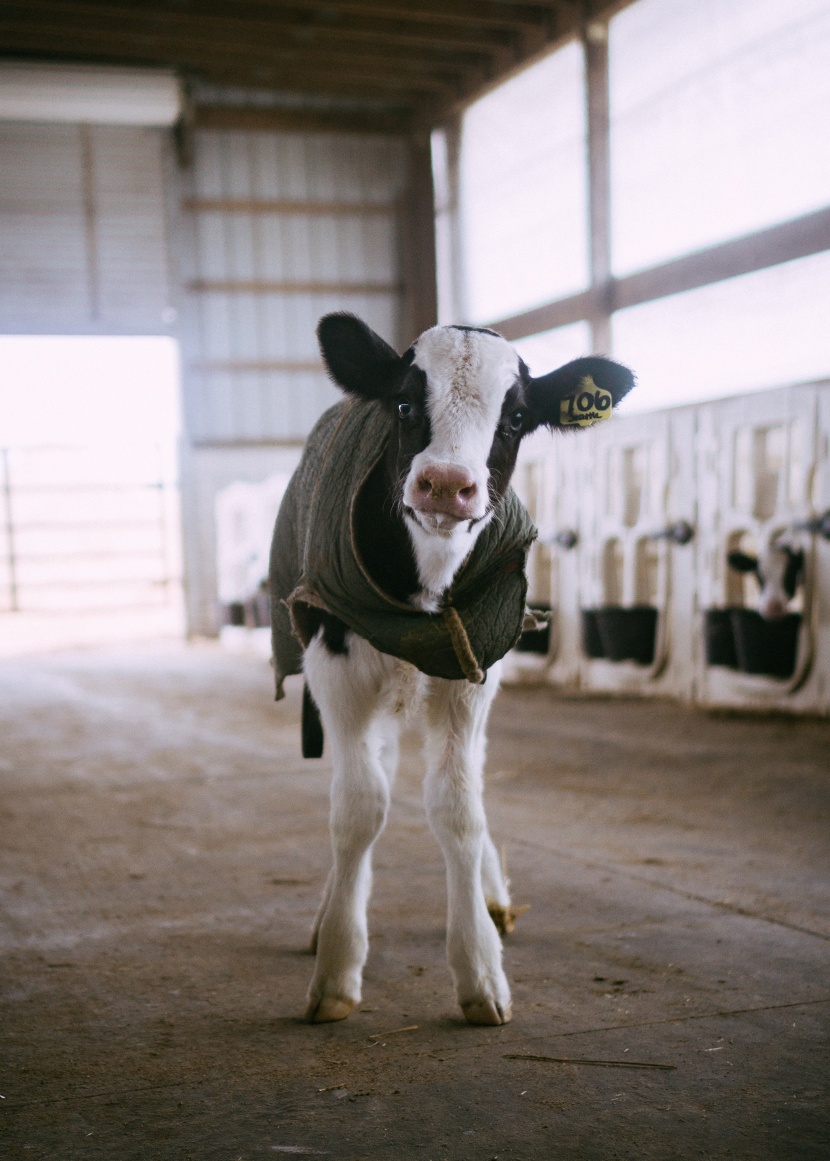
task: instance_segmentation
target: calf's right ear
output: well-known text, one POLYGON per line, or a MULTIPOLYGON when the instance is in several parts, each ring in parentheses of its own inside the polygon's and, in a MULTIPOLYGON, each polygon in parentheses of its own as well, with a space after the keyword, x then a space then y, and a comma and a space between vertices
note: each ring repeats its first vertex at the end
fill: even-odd
POLYGON ((330 376, 336 384, 348 393, 371 399, 381 399, 388 396, 401 368, 402 360, 395 350, 361 320, 352 314, 341 312, 322 316, 317 328, 317 335, 322 355, 330 376))
POLYGON ((743 573, 757 572, 758 562, 758 558, 740 551, 730 551, 727 556, 727 562, 730 568, 736 571, 743 573))

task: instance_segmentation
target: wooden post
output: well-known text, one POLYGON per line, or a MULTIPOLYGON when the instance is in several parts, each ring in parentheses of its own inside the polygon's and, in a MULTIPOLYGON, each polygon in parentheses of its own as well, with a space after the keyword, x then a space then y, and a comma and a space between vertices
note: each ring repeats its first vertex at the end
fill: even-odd
POLYGON ((593 20, 586 24, 583 32, 586 66, 588 153, 590 263, 592 300, 589 319, 592 333, 592 350, 599 354, 611 354, 611 226, 609 85, 608 80, 608 22, 593 20))
POLYGON ((437 324, 437 305, 434 196, 430 137, 428 131, 410 138, 409 155, 409 186, 401 214, 401 258, 403 281, 405 287, 402 326, 402 341, 406 345, 428 328, 437 324))
POLYGON ((460 165, 462 124, 461 115, 456 115, 444 125, 443 130, 445 145, 444 204, 438 208, 443 212, 446 222, 444 241, 447 252, 441 256, 446 268, 443 278, 442 287, 447 300, 446 304, 439 303, 447 317, 441 320, 450 323, 463 323, 468 321, 465 281, 465 271, 462 239, 460 189, 460 165))

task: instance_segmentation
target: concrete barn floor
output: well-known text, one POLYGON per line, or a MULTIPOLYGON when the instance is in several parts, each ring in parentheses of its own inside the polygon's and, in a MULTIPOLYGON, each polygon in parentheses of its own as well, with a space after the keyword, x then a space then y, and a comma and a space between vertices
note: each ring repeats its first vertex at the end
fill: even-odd
POLYGON ((468 1028, 458 1016, 445 963, 443 868, 423 819, 416 745, 407 748, 389 827, 377 846, 371 949, 362 1008, 343 1024, 310 1027, 299 1021, 312 964, 305 947, 327 866, 327 764, 299 758, 297 685, 287 703, 273 704, 267 663, 209 648, 168 645, 4 662, 0 671, 2 958, 0 1157, 242 1161, 295 1153, 358 1161, 479 1161, 727 1158, 827 1160, 830 1155, 830 888, 829 878, 830 722, 715 717, 666 703, 568 698, 544 689, 503 690, 491 729, 488 801, 493 833, 506 847, 516 902, 531 904, 505 948, 514 991, 514 1022, 501 1029, 468 1028))

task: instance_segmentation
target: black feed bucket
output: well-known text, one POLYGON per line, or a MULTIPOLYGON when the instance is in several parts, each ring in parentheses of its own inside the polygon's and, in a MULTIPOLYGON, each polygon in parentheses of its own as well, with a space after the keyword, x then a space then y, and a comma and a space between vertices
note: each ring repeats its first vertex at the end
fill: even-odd
POLYGON ((600 637, 597 619, 597 610, 581 609, 582 646, 584 654, 591 659, 601 659, 605 657, 602 641, 600 637))
POLYGON ((731 618, 732 608, 710 609, 706 611, 704 625, 707 666, 722 666, 737 669, 738 664, 731 618))
POLYGON ((733 608, 730 612, 738 668, 745 673, 787 678, 794 674, 798 637, 801 621, 800 613, 790 613, 777 620, 765 620, 757 611, 741 608, 733 608))
POLYGON ((231 602, 220 607, 220 616, 222 625, 241 626, 245 626, 245 605, 241 602, 231 602))
POLYGON ((658 610, 651 606, 637 606, 629 608, 610 606, 597 610, 597 623, 605 657, 614 662, 630 660, 642 665, 650 665, 654 659, 658 610))
MULTIPOLYGON (((551 630, 550 619, 540 628, 524 631, 515 647, 516 651, 533 653, 546 656, 550 649, 550 636, 551 630)), ((550 606, 536 603, 531 608, 531 612, 550 615, 550 606)))
POLYGON ((643 665, 651 665, 654 659, 658 616, 657 608, 650 606, 638 606, 627 608, 616 606, 608 606, 595 609, 582 609, 582 645, 585 655, 592 659, 606 659, 616 662, 630 660, 643 665))

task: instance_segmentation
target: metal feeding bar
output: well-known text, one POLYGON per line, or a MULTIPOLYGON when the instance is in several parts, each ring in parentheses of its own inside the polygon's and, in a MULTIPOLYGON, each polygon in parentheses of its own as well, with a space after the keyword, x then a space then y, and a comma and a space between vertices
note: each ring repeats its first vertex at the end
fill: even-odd
POLYGON ((566 528, 546 539, 544 543, 554 544, 565 550, 571 550, 576 546, 579 540, 578 533, 572 529, 566 528))
POLYGON ((793 531, 805 531, 811 533, 820 535, 824 540, 830 540, 830 508, 820 516, 805 521, 795 522, 792 526, 793 531))
POLYGON ((672 524, 661 530, 651 534, 650 539, 655 541, 660 540, 666 540, 680 546, 686 545, 693 539, 695 532, 694 528, 687 520, 681 520, 672 524))

